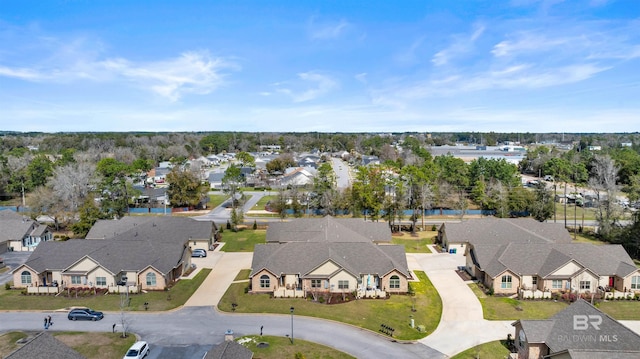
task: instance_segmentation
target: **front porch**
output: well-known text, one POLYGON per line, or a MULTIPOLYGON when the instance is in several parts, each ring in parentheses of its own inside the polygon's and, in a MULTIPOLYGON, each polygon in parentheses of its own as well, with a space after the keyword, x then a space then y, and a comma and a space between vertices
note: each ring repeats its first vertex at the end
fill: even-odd
POLYGON ((356 293, 357 294, 357 298, 386 298, 386 291, 381 290, 377 288, 359 288, 356 293))
POLYGON ((272 295, 276 298, 304 298, 306 293, 302 290, 297 288, 292 288, 280 287, 276 289, 275 289, 272 295))

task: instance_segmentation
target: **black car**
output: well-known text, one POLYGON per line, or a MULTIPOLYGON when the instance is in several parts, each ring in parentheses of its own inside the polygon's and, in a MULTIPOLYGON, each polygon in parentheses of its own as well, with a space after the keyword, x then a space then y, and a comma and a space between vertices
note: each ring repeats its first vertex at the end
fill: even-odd
POLYGON ((68 320, 90 320, 95 321, 103 319, 104 316, 102 312, 95 311, 91 309, 87 308, 83 308, 79 309, 75 309, 71 310, 68 314, 68 320))

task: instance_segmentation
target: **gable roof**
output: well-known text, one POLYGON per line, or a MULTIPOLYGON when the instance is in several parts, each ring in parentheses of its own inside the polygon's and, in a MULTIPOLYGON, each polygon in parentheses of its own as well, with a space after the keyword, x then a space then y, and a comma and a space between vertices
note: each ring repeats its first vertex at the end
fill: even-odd
POLYGON ((562 223, 555 223, 539 222, 531 218, 505 218, 503 219, 491 217, 479 219, 471 219, 458 223, 447 223, 443 224, 443 229, 448 243, 467 243, 476 244, 483 243, 504 244, 512 242, 527 243, 571 243, 571 236, 562 223))
POLYGON ((208 352, 206 354, 203 359, 249 359, 253 358, 253 352, 247 348, 240 344, 234 341, 224 341, 224 342, 215 346, 208 352))
POLYGON ((207 239, 212 235, 213 223, 205 221, 196 221, 190 218, 176 217, 125 217, 121 220, 102 221, 94 235, 105 239, 78 239, 61 242, 42 242, 34 251, 24 264, 40 273, 49 270, 64 270, 85 256, 89 257, 114 274, 124 270, 139 271, 147 267, 152 266, 165 275, 181 263, 187 240, 195 239, 207 239), (115 236, 106 236, 112 232, 115 236))
MULTIPOLYGON (((520 323, 529 343, 544 343, 549 349, 551 354, 568 350, 584 351, 609 352, 613 353, 620 352, 634 352, 637 358, 640 354, 640 336, 580 298, 575 302, 549 319, 545 320, 523 320, 517 321, 513 325, 520 323), (587 322, 585 328, 581 326, 576 330, 573 317, 577 315, 591 316, 602 320, 598 325, 594 326, 587 322)), ((613 354, 606 358, 617 358, 613 354)))
POLYGON ((484 250, 477 251, 475 258, 479 267, 492 277, 495 277, 504 271, 509 270, 517 274, 532 275, 537 275, 544 278, 571 261, 575 261, 581 266, 600 276, 606 275, 624 277, 637 271, 633 261, 621 245, 595 245, 588 243, 563 243, 559 244, 541 243, 510 243, 505 245, 495 246, 488 244, 473 247, 473 252, 485 246, 484 250), (492 250, 496 253, 492 256, 483 256, 492 250))
POLYGON ((162 216, 125 216, 118 220, 98 220, 87 234, 86 239, 90 239, 127 238, 132 236, 151 239, 164 242, 173 241, 178 237, 181 242, 184 238, 203 239, 212 238, 212 222, 204 221, 197 221, 191 218, 184 217, 162 216))
POLYGON ((294 242, 279 244, 275 243, 259 244, 255 246, 254 251, 251 276, 265 269, 277 275, 297 273, 304 277, 327 261, 331 261, 356 277, 365 274, 372 274, 385 275, 394 270, 408 278, 410 277, 404 247, 400 245, 378 245, 365 241, 361 242, 294 242))
POLYGON ((76 351, 55 338, 50 334, 46 332, 41 332, 35 336, 21 347, 4 358, 9 359, 47 359, 51 358, 62 359, 84 359, 86 358, 76 351))
POLYGON ((0 243, 6 242, 12 240, 21 240, 27 235, 41 236, 48 228, 46 225, 41 225, 27 217, 8 209, 0 211, 0 228, 3 228, 0 232, 0 243))
POLYGON ((362 219, 348 218, 337 218, 330 216, 326 216, 322 218, 301 218, 286 222, 278 222, 270 223, 267 230, 266 239, 266 243, 309 242, 391 242, 391 232, 389 226, 384 222, 367 222, 362 219))

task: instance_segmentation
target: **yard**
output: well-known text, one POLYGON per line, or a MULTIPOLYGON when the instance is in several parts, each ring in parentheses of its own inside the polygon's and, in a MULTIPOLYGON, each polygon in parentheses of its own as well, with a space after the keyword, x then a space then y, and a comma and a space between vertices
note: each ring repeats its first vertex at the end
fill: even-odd
POLYGON ((482 344, 472 348, 466 350, 452 357, 451 359, 475 359, 479 358, 488 359, 502 359, 508 357, 510 352, 507 348, 506 344, 506 340, 502 340, 482 344))
POLYGON ((601 302, 597 304, 598 309, 617 320, 640 320, 640 302, 636 301, 618 300, 613 300, 611 301, 601 302))
MULTIPOLYGON (((129 347, 135 342, 136 338, 134 335, 130 335, 126 338, 121 338, 121 333, 97 333, 75 332, 51 332, 54 337, 77 351, 85 357, 89 359, 118 359, 123 357, 129 347)), ((10 332, 0 336, 0 357, 5 357, 10 353, 18 348, 16 341, 22 338, 26 338, 29 334, 22 332, 10 332)))
POLYGON ((225 243, 221 250, 227 252, 253 252, 255 244, 261 243, 265 243, 266 235, 266 230, 243 230, 235 232, 228 230, 224 230, 220 241, 225 243))
POLYGON ((289 338, 272 336, 250 336, 240 338, 237 340, 254 353, 254 358, 267 359, 294 358, 319 359, 348 359, 353 357, 337 350, 323 345, 294 338, 294 343, 292 344, 289 338), (261 345, 259 348, 258 343, 268 343, 268 346, 261 345), (298 356, 300 352, 302 356, 298 356))
MULTIPOLYGON (((73 307, 88 307, 102 311, 119 311, 121 299, 119 294, 101 295, 96 296, 92 295, 68 298, 61 296, 39 295, 23 295, 21 290, 7 290, 3 286, 0 290, 0 310, 17 310, 21 309, 36 310, 52 310, 73 307)), ((171 288, 167 291, 151 291, 141 294, 129 294, 130 304, 126 309, 133 311, 145 311, 144 302, 148 302, 148 310, 155 311, 163 311, 179 307, 184 304, 200 285, 212 269, 203 269, 192 279, 181 279, 171 288)))
POLYGON ((484 318, 488 320, 507 320, 530 319, 547 319, 568 306, 566 303, 560 301, 556 302, 552 300, 527 300, 521 301, 507 297, 495 296, 488 296, 479 288, 477 284, 470 284, 470 287, 479 299, 483 308, 484 318))
POLYGON ((231 285, 220 302, 218 308, 223 311, 232 311, 232 303, 237 304, 235 312, 248 313, 275 313, 288 314, 291 306, 295 307, 295 314, 339 321, 378 332, 382 324, 394 328, 394 338, 402 340, 412 340, 422 338, 433 332, 439 323, 442 311, 442 303, 436 290, 424 272, 415 272, 420 282, 410 282, 416 296, 404 295, 393 295, 387 299, 360 299, 338 304, 322 304, 308 299, 280 298, 272 298, 267 294, 248 294, 244 292, 249 283, 236 283, 231 285), (422 333, 409 326, 411 315, 416 326, 423 325, 425 329, 422 333), (417 310, 412 313, 412 307, 417 310))
POLYGON ((392 244, 404 245, 406 253, 432 253, 427 246, 427 244, 433 244, 435 236, 437 235, 437 231, 419 231, 414 234, 407 232, 394 233, 392 237, 392 244))
POLYGON ((211 208, 216 208, 229 198, 229 196, 222 194, 210 194, 209 196, 209 200, 208 207, 211 208))

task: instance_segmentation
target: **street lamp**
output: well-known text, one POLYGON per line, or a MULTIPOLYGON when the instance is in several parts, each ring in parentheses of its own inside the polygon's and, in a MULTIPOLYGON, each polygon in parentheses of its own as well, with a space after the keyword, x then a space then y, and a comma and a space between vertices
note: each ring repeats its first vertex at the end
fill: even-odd
POLYGON ((294 306, 290 307, 291 319, 291 342, 293 345, 294 341, 293 324, 293 322, 294 306))

